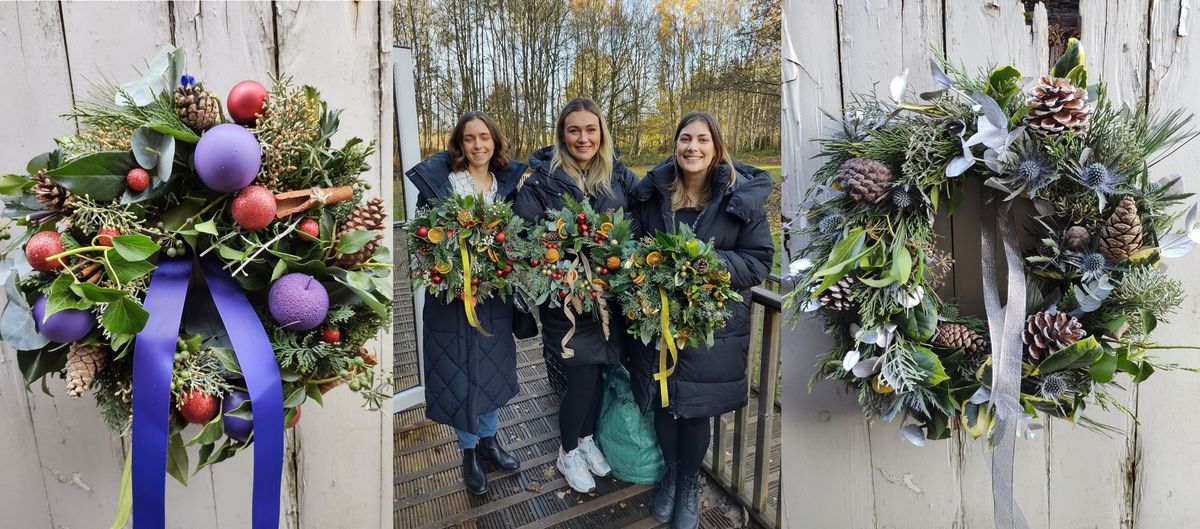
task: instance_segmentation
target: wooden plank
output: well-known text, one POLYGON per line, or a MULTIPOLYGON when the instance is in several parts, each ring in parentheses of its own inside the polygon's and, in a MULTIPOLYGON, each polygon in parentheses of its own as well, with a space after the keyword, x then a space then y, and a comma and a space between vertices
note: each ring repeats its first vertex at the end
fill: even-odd
MULTIPOLYGON (((341 115, 341 129, 333 141, 338 144, 353 136, 382 141, 381 121, 386 111, 382 102, 384 86, 392 80, 382 79, 381 40, 384 25, 391 27, 391 5, 387 3, 323 3, 277 2, 275 8, 278 71, 319 87, 331 107, 346 109, 341 115)), ((297 429, 299 490, 298 509, 302 527, 382 527, 390 518, 390 505, 380 492, 391 488, 391 465, 390 414, 363 411, 359 395, 340 389, 326 396, 324 408, 309 415, 297 429)), ((390 149, 385 144, 370 160, 372 171, 365 176, 371 185, 366 197, 379 196, 390 189, 390 164, 390 149)), ((387 331, 366 346, 378 352, 381 365, 390 366, 392 359, 387 331)))
MULTIPOLYGON (((1197 386, 1196 374, 1175 371, 1158 373, 1139 389, 1137 407, 1140 423, 1136 433, 1137 449, 1126 469, 1136 484, 1133 527, 1142 528, 1200 525, 1200 502, 1195 501, 1195 474, 1200 465, 1200 455, 1187 440, 1200 437, 1200 423, 1181 414, 1180 397, 1194 392, 1197 386)), ((1151 109, 1161 113, 1180 108, 1192 113, 1200 113, 1200 107, 1194 95, 1200 74, 1195 65, 1200 58, 1200 14, 1194 1, 1155 1, 1150 20, 1149 84, 1151 109)), ((1200 308, 1200 284, 1194 271, 1200 268, 1200 253, 1194 250, 1187 257, 1167 261, 1170 276, 1182 281, 1187 300, 1179 312, 1165 324, 1160 322, 1153 339, 1161 344, 1200 345, 1200 325, 1196 325, 1196 315, 1200 308)), ((1200 192, 1200 183, 1196 176, 1196 162, 1200 157, 1200 142, 1194 141, 1151 169, 1151 181, 1176 173, 1182 174, 1185 192, 1200 192)), ((1168 350, 1153 352, 1160 363, 1176 362, 1191 367, 1197 366, 1195 351, 1168 350)))
POLYGON ((631 485, 617 491, 592 500, 574 506, 570 508, 540 519, 535 522, 520 527, 519 529, 546 529, 556 524, 566 522, 586 515, 604 508, 612 506, 652 489, 650 486, 638 485, 631 485))

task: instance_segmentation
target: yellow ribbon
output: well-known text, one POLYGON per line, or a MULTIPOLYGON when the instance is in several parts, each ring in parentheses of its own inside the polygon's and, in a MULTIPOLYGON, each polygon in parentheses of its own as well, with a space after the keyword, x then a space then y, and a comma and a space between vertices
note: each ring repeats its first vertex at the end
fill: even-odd
POLYGON ((478 320, 472 298, 474 294, 472 290, 471 279, 471 266, 470 257, 466 245, 466 239, 460 239, 460 246, 463 269, 464 284, 463 289, 463 298, 464 307, 467 319, 470 325, 475 328, 484 336, 492 336, 482 326, 478 320))
POLYGON ((660 320, 662 336, 662 344, 660 348, 658 372, 654 373, 653 378, 659 382, 661 406, 665 408, 669 406, 668 383, 668 377, 674 373, 678 360, 679 352, 673 336, 670 330, 669 319, 669 304, 665 290, 660 287, 659 291, 662 310, 660 320), (668 357, 669 351, 671 367, 667 368, 668 357))

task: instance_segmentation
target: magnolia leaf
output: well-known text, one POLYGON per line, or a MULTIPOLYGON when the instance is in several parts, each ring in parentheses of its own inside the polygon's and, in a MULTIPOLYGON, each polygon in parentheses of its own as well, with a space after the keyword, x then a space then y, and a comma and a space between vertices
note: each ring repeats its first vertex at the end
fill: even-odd
POLYGON ((930 58, 929 61, 930 71, 932 79, 938 86, 944 89, 952 88, 953 82, 946 74, 936 59, 930 58))
POLYGON ((136 167, 136 163, 131 153, 127 151, 121 152, 102 152, 82 157, 46 173, 51 180, 78 195, 86 195, 97 202, 107 202, 116 198, 126 188, 126 175, 130 169, 136 167))
POLYGON ((1068 369, 1088 367, 1097 361, 1103 354, 1103 350, 1094 336, 1088 336, 1051 354, 1036 368, 1034 374, 1044 375, 1068 369))
POLYGON ((1112 381, 1117 369, 1118 359, 1116 354, 1106 352, 1089 368, 1089 372, 1096 381, 1102 383, 1108 383, 1112 381))
POLYGON ((923 447, 926 441, 925 437, 920 425, 914 424, 908 424, 900 428, 899 433, 904 439, 916 446, 923 447))
MULTIPOLYGON (((1051 75, 1055 77, 1066 77, 1077 67, 1083 65, 1085 61, 1083 48, 1081 42, 1075 38, 1070 38, 1067 43, 1067 47, 1062 56, 1060 57, 1051 70, 1051 75)), ((1076 86, 1086 87, 1086 84, 1076 86)))

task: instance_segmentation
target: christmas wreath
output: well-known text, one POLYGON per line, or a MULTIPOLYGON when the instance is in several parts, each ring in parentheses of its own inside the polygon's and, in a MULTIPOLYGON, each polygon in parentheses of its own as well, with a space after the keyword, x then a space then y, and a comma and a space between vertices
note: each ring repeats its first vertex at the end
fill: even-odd
POLYGON ((513 294, 516 276, 531 266, 521 256, 529 254, 526 241, 508 234, 520 234, 525 228, 523 219, 514 216, 508 203, 502 201, 490 202, 473 195, 456 195, 422 208, 404 225, 410 250, 411 278, 445 303, 470 297, 473 303, 464 304, 468 319, 472 326, 486 334, 475 315, 473 307, 475 302, 496 296, 507 298, 513 294))
MULTIPOLYGON (((255 81, 241 81, 224 102, 184 71, 184 52, 170 47, 160 51, 140 80, 123 85, 101 84, 91 100, 81 101, 63 117, 79 121, 80 134, 56 139, 57 149, 32 159, 26 173, 0 176, 0 203, 6 220, 0 230, 9 243, 0 250, 7 305, 0 320, 0 337, 13 348, 28 385, 63 373, 71 398, 93 391, 102 416, 115 431, 133 436, 132 487, 139 504, 148 505, 161 496, 163 469, 184 484, 190 474, 256 443, 255 457, 281 462, 283 428, 297 424, 301 405, 343 382, 377 408, 388 395, 386 377, 374 371, 376 356, 363 346, 391 321, 390 253, 382 244, 386 212, 381 199, 364 200, 362 174, 375 145, 353 138, 338 147, 331 142, 339 127, 339 111, 331 111, 315 89, 278 77, 269 89, 255 81), (200 446, 195 469, 189 464, 187 445, 200 446), (188 422, 203 426, 190 440, 182 436, 188 422)), ((255 476, 255 510, 278 511, 278 466, 274 476, 255 476)))
POLYGON ((1143 103, 1131 109, 1117 107, 1102 84, 1088 87, 1081 46, 1076 40, 1048 74, 1026 81, 1012 65, 974 75, 943 62, 930 61, 936 89, 913 101, 906 88, 906 73, 891 82, 891 102, 863 96, 851 103, 836 135, 820 140, 826 162, 815 174, 798 230, 808 242, 792 266, 798 285, 787 301, 797 312, 812 311, 834 339, 835 348, 821 355, 815 378, 847 383, 869 417, 901 418, 903 435, 915 443, 947 437, 956 422, 976 436, 1004 431, 1030 434, 1036 417, 1047 415, 1102 429, 1083 415, 1086 403, 1123 408, 1108 395, 1117 373, 1127 373, 1136 384, 1163 367, 1148 352, 1158 347, 1149 336, 1184 300, 1180 283, 1163 272, 1162 260, 1184 255, 1199 238, 1196 205, 1183 218, 1179 205, 1191 195, 1180 192, 1179 177, 1150 181, 1150 167, 1197 134, 1189 116, 1177 112, 1155 115, 1143 103), (967 179, 981 179, 986 318, 961 313, 953 302, 940 300, 936 292, 954 261, 936 245, 934 213, 955 210, 967 179), (1008 271, 1007 306, 1002 307, 995 277, 995 247, 1003 246, 1008 271), (1023 208, 1026 234, 1014 226, 1014 208, 1023 208), (1183 219, 1182 233, 1171 231, 1183 219))
POLYGON ((627 246, 624 256, 624 273, 612 282, 625 316, 629 322, 628 332, 648 345, 657 336, 660 340, 659 369, 654 378, 660 382, 662 406, 666 407, 669 402, 666 380, 673 371, 681 347, 713 346, 715 330, 723 326, 733 311, 727 304, 743 301, 741 295, 730 287, 731 275, 710 244, 697 239, 688 226, 680 225, 673 230, 644 237, 639 244, 627 246))

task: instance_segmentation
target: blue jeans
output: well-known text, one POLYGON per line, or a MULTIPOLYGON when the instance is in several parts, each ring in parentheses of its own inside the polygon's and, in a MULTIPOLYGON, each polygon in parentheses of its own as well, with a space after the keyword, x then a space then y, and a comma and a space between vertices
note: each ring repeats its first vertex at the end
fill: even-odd
POLYGON ((479 435, 477 435, 455 428, 455 432, 458 438, 458 442, 461 449, 472 449, 476 447, 480 437, 489 437, 494 436, 497 432, 499 419, 498 414, 498 410, 493 410, 479 416, 480 431, 479 435))

